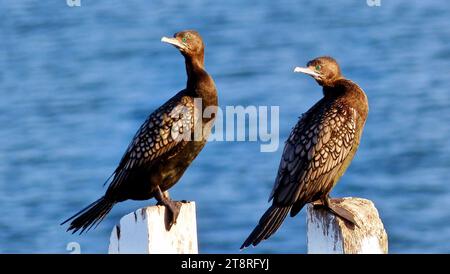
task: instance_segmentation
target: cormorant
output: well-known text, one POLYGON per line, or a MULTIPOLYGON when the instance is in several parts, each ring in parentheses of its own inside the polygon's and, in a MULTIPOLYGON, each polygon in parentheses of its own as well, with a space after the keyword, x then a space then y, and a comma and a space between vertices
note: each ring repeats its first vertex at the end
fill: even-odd
POLYGON ((217 109, 218 101, 216 88, 213 80, 204 67, 204 44, 198 32, 191 30, 175 33, 173 38, 162 37, 161 41, 175 46, 184 55, 187 74, 187 82, 186 87, 153 112, 139 129, 128 147, 119 164, 107 182, 112 178, 105 195, 61 224, 71 221, 68 230, 74 233, 81 229, 80 234, 102 221, 116 203, 130 199, 135 200, 145 200, 155 197, 159 204, 165 205, 169 212, 168 229, 175 223, 179 212, 180 203, 170 199, 166 191, 174 185, 180 178, 205 145, 215 118, 202 118, 203 110, 208 107, 213 109, 217 109), (195 101, 196 97, 202 101, 195 101))
POLYGON ((289 212, 291 217, 299 213, 305 204, 312 202, 317 206, 325 207, 336 215, 353 224, 357 225, 351 213, 335 203, 329 198, 329 194, 349 165, 358 147, 368 112, 368 100, 363 90, 355 83, 347 79, 342 74, 338 64, 332 57, 319 57, 307 63, 307 68, 296 67, 294 71, 304 73, 313 77, 323 89, 323 98, 301 116, 286 142, 274 186, 269 201, 273 200, 270 207, 261 218, 258 224, 242 245, 241 249, 251 245, 255 246, 275 233, 289 212))

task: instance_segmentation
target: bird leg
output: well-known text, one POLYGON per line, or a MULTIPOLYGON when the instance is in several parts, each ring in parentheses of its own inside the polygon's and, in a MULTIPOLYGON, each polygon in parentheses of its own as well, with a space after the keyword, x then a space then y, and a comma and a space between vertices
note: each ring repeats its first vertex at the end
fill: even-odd
POLYGON ((166 222, 166 229, 169 231, 173 225, 174 224, 175 224, 180 211, 181 205, 181 203, 176 201, 171 200, 167 191, 163 193, 159 187, 158 185, 157 187, 155 197, 158 202, 157 205, 164 205, 166 208, 166 212, 167 212, 165 220, 166 222))
POLYGON ((318 199, 320 200, 317 200, 310 203, 312 204, 314 208, 318 209, 320 208, 324 208, 325 206, 323 202, 321 201, 323 200, 318 199))
POLYGON ((354 214, 348 210, 344 207, 334 201, 328 196, 325 197, 320 199, 312 203, 315 209, 316 208, 325 208, 331 212, 335 215, 355 226, 359 227, 354 217, 354 214))

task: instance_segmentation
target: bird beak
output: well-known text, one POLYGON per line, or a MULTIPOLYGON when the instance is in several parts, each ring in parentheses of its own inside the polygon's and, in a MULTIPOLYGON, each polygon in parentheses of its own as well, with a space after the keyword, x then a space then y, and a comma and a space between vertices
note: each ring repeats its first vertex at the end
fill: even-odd
POLYGON ((294 69, 294 73, 295 72, 303 73, 314 77, 320 77, 322 76, 318 73, 314 71, 309 68, 301 67, 297 67, 294 69))
POLYGON ((161 42, 167 43, 173 45, 178 48, 183 50, 187 49, 187 46, 183 44, 178 40, 175 38, 162 37, 161 40, 161 42))

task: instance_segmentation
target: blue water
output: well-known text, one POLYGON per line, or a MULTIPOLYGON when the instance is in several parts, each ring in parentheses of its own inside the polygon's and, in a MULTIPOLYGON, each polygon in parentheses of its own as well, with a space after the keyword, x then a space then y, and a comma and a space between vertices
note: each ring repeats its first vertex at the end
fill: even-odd
MULTIPOLYGON (((125 214, 153 202, 127 202, 115 207, 109 216, 97 229, 82 236, 68 234, 57 224, 103 194, 102 183, 113 170, 133 135, 148 114, 183 87, 186 81, 183 59, 175 49, 160 42, 161 37, 185 29, 198 29, 206 43, 206 67, 216 81, 221 105, 280 105, 280 139, 284 140, 300 114, 321 97, 321 91, 312 79, 292 72, 293 68, 319 55, 330 55, 339 60, 345 75, 359 84, 369 96, 370 112, 359 151, 351 166, 334 191, 333 196, 354 196, 368 198, 375 202, 388 232, 390 253, 450 253, 450 96, 450 5, 443 1, 381 1, 381 7, 369 7, 365 1, 250 1, 230 0, 225 2, 196 0, 190 1, 81 1, 82 7, 69 8, 64 1, 2 1, 0 14, 0 253, 65 253, 68 242, 79 242, 83 253, 106 253, 112 227, 125 214)), ((268 205, 267 200, 277 171, 282 145, 275 153, 259 153, 260 142, 210 142, 170 194, 176 199, 196 200, 197 206, 200 253, 235 253, 268 205)), ((288 219, 274 237, 246 253, 304 253, 306 249, 305 213, 288 219)))

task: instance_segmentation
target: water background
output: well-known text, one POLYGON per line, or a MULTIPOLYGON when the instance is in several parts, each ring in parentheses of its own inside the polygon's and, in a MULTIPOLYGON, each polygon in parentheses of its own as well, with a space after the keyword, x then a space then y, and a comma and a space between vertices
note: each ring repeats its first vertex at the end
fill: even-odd
MULTIPOLYGON (((319 55, 330 55, 339 60, 344 74, 359 84, 368 93, 370 112, 360 148, 351 166, 334 191, 333 196, 355 196, 371 199, 376 204, 388 232, 390 253, 448 253, 450 249, 450 82, 450 4, 444 1, 381 1, 381 7, 369 7, 365 1, 205 1, 201 0, 183 1, 95 1, 81 0, 82 7, 69 8, 64 1, 19 1, 5 0, 0 8, 0 253, 65 253, 68 242, 80 242, 82 253, 106 253, 112 227, 125 214, 153 202, 127 202, 117 206, 97 229, 83 236, 71 235, 57 224, 103 194, 102 183, 113 170, 134 133, 150 112, 185 86, 184 60, 175 49, 160 42, 161 37, 185 29, 197 29, 206 41, 206 68, 215 80, 219 91, 220 105, 280 105, 280 137, 283 143, 299 115, 321 98, 321 90, 312 79, 292 72, 293 68, 319 55)), ((197 206, 200 253, 235 253, 268 205, 266 201, 272 187, 283 146, 273 153, 259 153, 260 142, 214 142, 208 144, 170 194, 176 199, 196 200, 197 206)), ((274 237, 246 253, 306 253, 305 212, 294 218, 288 218, 274 237)))

